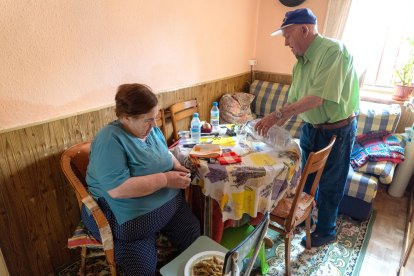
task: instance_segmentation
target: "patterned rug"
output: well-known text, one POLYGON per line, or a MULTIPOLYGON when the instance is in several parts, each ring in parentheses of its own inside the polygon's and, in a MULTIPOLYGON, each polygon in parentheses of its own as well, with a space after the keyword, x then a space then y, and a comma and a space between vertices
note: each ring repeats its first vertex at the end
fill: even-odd
MULTIPOLYGON (((298 228, 293 239, 291 249, 291 267, 292 275, 322 276, 358 276, 370 237, 375 218, 375 211, 369 221, 361 222, 353 220, 346 216, 339 215, 337 222, 338 231, 338 239, 335 243, 317 248, 313 248, 308 251, 300 244, 302 238, 305 234, 304 228, 298 228)), ((268 235, 274 242, 273 248, 265 250, 270 269, 266 275, 273 276, 284 275, 284 243, 276 231, 269 230, 268 235)), ((97 258, 87 258, 87 276, 98 275, 102 276, 110 275, 104 258, 101 257, 97 258)), ((78 275, 79 266, 80 260, 75 262, 60 269, 54 275, 59 276, 67 275, 74 276, 78 275)), ((252 273, 254 276, 259 274, 252 273)))
MULTIPOLYGON (((317 248, 313 248, 307 251, 300 243, 302 238, 305 234, 305 228, 298 228, 293 239, 291 249, 291 267, 292 275, 306 275, 319 276, 323 275, 336 276, 358 276, 370 237, 375 218, 375 211, 369 221, 362 222, 356 221, 346 216, 339 215, 337 222, 337 242, 317 248)), ((284 243, 276 231, 269 230, 268 235, 275 243, 272 248, 266 250, 267 261, 270 267, 267 275, 277 276, 284 275, 284 243)))

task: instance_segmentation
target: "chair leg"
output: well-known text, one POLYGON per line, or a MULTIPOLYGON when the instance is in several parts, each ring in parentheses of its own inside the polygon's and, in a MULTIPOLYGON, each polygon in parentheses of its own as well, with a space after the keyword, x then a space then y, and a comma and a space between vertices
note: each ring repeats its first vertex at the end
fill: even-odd
POLYGON ((81 276, 85 275, 86 271, 85 270, 86 264, 87 248, 88 247, 82 247, 81 250, 81 259, 80 272, 79 270, 80 276, 81 276))
POLYGON ((110 271, 111 276, 116 276, 117 274, 116 267, 113 265, 109 265, 110 271))
POLYGON ((306 249, 311 249, 311 238, 310 234, 311 218, 311 212, 308 217, 307 217, 305 222, 306 234, 306 249))
POLYGON ((184 191, 185 196, 185 200, 191 209, 192 209, 192 189, 191 185, 187 187, 184 191))
POLYGON ((287 233, 285 237, 285 274, 286 276, 290 276, 291 272, 290 267, 290 249, 292 237, 291 233, 287 233))
POLYGON ((116 264, 114 260, 114 250, 112 249, 107 249, 109 250, 105 250, 105 254, 106 260, 110 269, 110 272, 112 276, 116 276, 117 274, 116 268, 116 264))

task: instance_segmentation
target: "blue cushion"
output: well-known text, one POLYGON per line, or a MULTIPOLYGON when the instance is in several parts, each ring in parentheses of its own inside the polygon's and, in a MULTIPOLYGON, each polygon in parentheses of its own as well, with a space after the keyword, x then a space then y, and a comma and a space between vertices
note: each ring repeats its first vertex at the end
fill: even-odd
MULTIPOLYGON (((263 117, 281 108, 285 104, 287 103, 288 92, 291 85, 270 82, 258 80, 255 80, 250 87, 250 93, 256 96, 252 103, 252 111, 258 118, 263 117)), ((288 130, 292 136, 298 138, 300 135, 301 128, 303 124, 303 120, 296 116, 294 116, 285 124, 284 128, 288 130)))
POLYGON ((385 130, 394 133, 397 126, 401 115, 401 109, 400 105, 396 104, 389 105, 362 101, 360 103, 360 108, 358 118, 358 124, 357 135, 364 134, 373 131, 380 131, 385 130))
POLYGON ((354 172, 351 166, 350 166, 344 194, 353 197, 360 199, 369 203, 375 198, 377 191, 378 182, 378 178, 375 176, 358 172, 354 172))

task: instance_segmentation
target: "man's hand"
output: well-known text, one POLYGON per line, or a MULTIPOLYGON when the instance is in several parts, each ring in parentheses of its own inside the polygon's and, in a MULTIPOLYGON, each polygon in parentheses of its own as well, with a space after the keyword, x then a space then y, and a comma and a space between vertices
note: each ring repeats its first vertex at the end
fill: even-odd
POLYGON ((278 119, 276 118, 275 113, 276 112, 273 112, 263 118, 255 125, 255 129, 258 133, 259 135, 266 136, 268 132, 269 129, 275 124, 279 126, 283 125, 286 121, 287 120, 282 118, 278 119))

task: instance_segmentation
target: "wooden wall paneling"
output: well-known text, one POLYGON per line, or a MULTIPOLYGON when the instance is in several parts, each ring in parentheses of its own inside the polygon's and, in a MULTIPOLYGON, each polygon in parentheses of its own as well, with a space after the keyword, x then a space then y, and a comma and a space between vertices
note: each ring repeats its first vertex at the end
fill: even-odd
POLYGON ((0 209, 5 211, 0 213, 3 222, 0 226, 2 237, 11 237, 12 243, 4 243, 4 239, 0 239, 7 264, 11 261, 14 265, 9 269, 12 275, 40 275, 49 270, 49 272, 75 255, 66 249, 66 241, 76 226, 79 220, 79 212, 73 192, 61 174, 59 162, 61 152, 69 146, 84 140, 91 140, 98 129, 114 119, 113 107, 60 120, 1 134, 2 178, 0 191, 3 205, 0 209), (14 214, 10 215, 6 211, 15 209, 14 214))
POLYGON ((12 239, 15 245, 22 243, 23 247, 14 247, 8 246, 2 243, 2 247, 5 251, 5 259, 9 259, 9 253, 14 252, 12 257, 13 261, 17 263, 19 270, 17 275, 21 275, 30 274, 29 266, 24 261, 29 258, 35 267, 35 271, 38 271, 38 267, 44 266, 47 259, 48 254, 45 242, 42 236, 42 227, 45 214, 39 194, 46 191, 44 185, 45 181, 41 171, 48 168, 39 167, 40 160, 36 154, 28 129, 8 133, 5 144, 7 145, 6 150, 2 150, 2 156, 6 157, 10 168, 10 179, 2 182, 5 186, 6 192, 3 198, 6 211, 9 209, 15 209, 13 214, 7 217, 9 224, 2 223, 0 227, 7 229, 1 229, 1 234, 12 239), (33 245, 39 250, 37 252, 29 248, 33 245), (17 234, 19 235, 19 239, 13 239, 17 234))
MULTIPOLYGON (((14 266, 20 267, 25 265, 24 260, 28 259, 26 252, 26 245, 24 239, 20 239, 23 233, 23 228, 26 228, 24 217, 14 214, 25 214, 24 204, 20 204, 20 197, 15 193, 22 193, 23 191, 16 181, 20 176, 16 173, 16 163, 19 159, 19 153, 15 153, 16 158, 10 155, 6 156, 6 152, 12 151, 9 137, 4 137, 5 139, 0 140, 0 208, 1 222, 0 220, 1 245, 2 251, 9 270, 11 273, 19 270, 13 270, 14 266)), ((13 274, 16 275, 24 275, 22 274, 13 274)))
MULTIPOLYGON (((199 105, 200 120, 210 121, 210 111, 213 101, 219 101, 223 94, 241 91, 249 79, 249 74, 247 73, 238 76, 213 82, 176 90, 169 92, 158 94, 160 105, 163 108, 167 110, 172 104, 192 99, 196 99, 199 105)), ((172 125, 167 112, 166 121, 167 141, 171 143, 172 125)), ((190 126, 191 118, 187 118, 178 122, 178 128, 181 130, 188 130, 190 126)))
POLYGON ((276 74, 271 72, 259 71, 254 71, 254 79, 266 81, 279 83, 284 84, 291 84, 292 82, 292 75, 284 74, 276 74))
MULTIPOLYGON (((60 155, 66 148, 81 141, 92 140, 98 131, 109 122, 115 119, 114 107, 108 107, 98 110, 32 126, 0 133, 0 247, 4 256, 10 275, 43 275, 51 273, 58 267, 78 256, 77 252, 70 251, 66 247, 67 239, 72 233, 79 221, 80 216, 75 195, 72 189, 65 179, 60 169, 60 155)), ((177 90, 159 94, 160 104, 164 109, 173 103, 187 99, 196 98, 199 102, 202 119, 208 120, 211 103, 218 100, 225 93, 240 91, 250 76, 246 73, 241 75, 177 90)), ((172 127, 167 124, 168 135, 172 134, 172 127)), ((188 129, 189 121, 183 128, 188 129)))

